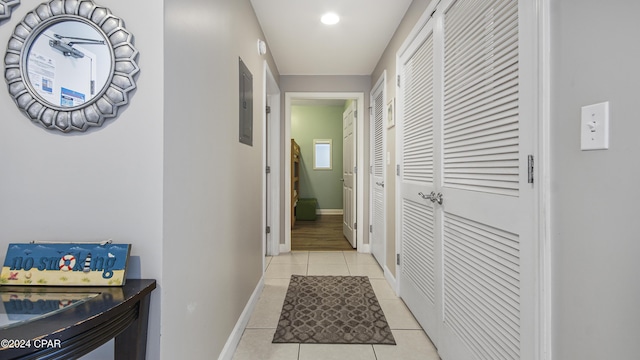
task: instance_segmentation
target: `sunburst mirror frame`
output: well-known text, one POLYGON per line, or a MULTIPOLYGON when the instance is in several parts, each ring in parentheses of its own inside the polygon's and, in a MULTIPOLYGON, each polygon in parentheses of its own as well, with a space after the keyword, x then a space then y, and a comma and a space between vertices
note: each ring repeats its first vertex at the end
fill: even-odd
POLYGON ((53 0, 43 3, 27 14, 16 27, 9 41, 5 58, 5 78, 10 94, 19 108, 29 119, 45 128, 64 132, 79 131, 83 132, 92 127, 101 127, 105 119, 114 118, 118 115, 118 108, 129 104, 129 93, 136 88, 135 78, 139 71, 137 63, 138 52, 133 43, 133 35, 125 29, 123 20, 113 15, 109 9, 98 5, 91 0, 53 0), (63 107, 54 105, 40 97, 29 82, 26 66, 30 48, 37 37, 50 26, 62 21, 78 21, 89 25, 102 35, 110 49, 111 57, 110 73, 105 85, 95 96, 83 104, 73 107, 63 107))
POLYGON ((1 23, 5 20, 11 18, 12 8, 20 4, 20 0, 0 0, 0 23, 1 23))

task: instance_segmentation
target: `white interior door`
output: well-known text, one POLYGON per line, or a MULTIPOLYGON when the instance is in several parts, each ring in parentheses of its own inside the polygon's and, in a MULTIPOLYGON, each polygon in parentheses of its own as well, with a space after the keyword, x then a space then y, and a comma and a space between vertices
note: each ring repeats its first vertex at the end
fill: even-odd
POLYGON ((401 56, 402 78, 399 92, 403 119, 400 133, 402 173, 400 187, 400 235, 402 242, 401 295, 435 343, 442 358, 448 360, 535 359, 535 303, 535 207, 534 186, 528 182, 528 155, 533 153, 534 92, 531 57, 519 50, 526 43, 520 37, 520 15, 535 16, 533 11, 522 11, 522 1, 506 0, 443 0, 426 27, 401 56))
POLYGON ((434 98, 434 45, 433 22, 430 20, 399 60, 401 83, 398 92, 398 116, 403 120, 398 122, 398 141, 401 169, 398 188, 399 192, 399 236, 401 240, 400 283, 400 295, 436 346, 439 340, 439 274, 437 260, 436 225, 436 215, 434 203, 427 199, 427 195, 435 192, 438 173, 434 171, 434 161, 436 157, 434 143, 434 119, 436 102, 434 98))
POLYGON ((343 231, 344 235, 354 248, 356 248, 356 229, 355 225, 356 221, 356 173, 355 169, 356 163, 356 145, 355 141, 356 127, 356 103, 354 100, 343 114, 343 213, 343 231))
POLYGON ((386 150, 385 141, 386 107, 386 100, 385 91, 386 77, 384 74, 376 84, 371 94, 371 105, 372 113, 370 117, 371 127, 371 137, 370 141, 371 147, 370 187, 371 211, 371 223, 369 240, 371 252, 383 269, 385 265, 386 251, 386 231, 385 222, 386 216, 385 205, 386 194, 384 181, 385 179, 385 170, 384 155, 386 150))
POLYGON ((533 241, 533 188, 527 180, 527 154, 532 154, 531 117, 526 116, 526 99, 521 97, 518 1, 508 0, 477 1, 473 0, 445 1, 438 16, 444 32, 444 93, 442 147, 443 154, 442 191, 444 195, 443 216, 443 342, 440 350, 443 357, 454 359, 510 359, 533 358, 532 350, 533 336, 523 336, 533 323, 534 311, 523 297, 534 286, 529 265, 534 257, 529 246, 533 241))

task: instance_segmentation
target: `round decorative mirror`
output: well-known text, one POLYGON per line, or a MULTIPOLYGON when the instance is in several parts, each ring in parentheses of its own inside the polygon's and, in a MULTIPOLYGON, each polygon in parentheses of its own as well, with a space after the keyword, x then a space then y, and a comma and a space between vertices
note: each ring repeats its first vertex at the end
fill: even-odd
POLYGON ((135 77, 139 71, 136 61, 138 52, 133 45, 133 37, 124 27, 123 21, 112 14, 109 9, 96 5, 92 0, 52 0, 42 4, 28 14, 16 28, 9 42, 5 59, 5 79, 16 104, 30 119, 48 129, 55 129, 63 132, 84 131, 92 127, 101 126, 105 119, 117 117, 118 108, 128 104, 130 92, 136 88, 135 77))
POLYGON ((12 10, 12 6, 13 7, 17 5, 20 4, 20 0, 0 0, 0 22, 9 18, 10 18, 12 10))

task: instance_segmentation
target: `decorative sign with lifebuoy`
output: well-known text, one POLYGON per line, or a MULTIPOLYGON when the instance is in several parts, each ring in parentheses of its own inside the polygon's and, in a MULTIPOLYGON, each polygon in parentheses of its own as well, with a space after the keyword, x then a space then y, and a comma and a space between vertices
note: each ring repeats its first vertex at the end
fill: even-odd
POLYGON ((29 244, 10 244, 0 276, 0 285, 33 285, 98 286, 120 286, 125 284, 126 272, 131 245, 127 244, 95 243, 72 244, 48 243, 31 243, 29 244))
POLYGON ((59 263, 59 267, 61 271, 69 271, 73 269, 75 265, 76 261, 75 257, 72 255, 69 254, 65 255, 61 258, 59 263))

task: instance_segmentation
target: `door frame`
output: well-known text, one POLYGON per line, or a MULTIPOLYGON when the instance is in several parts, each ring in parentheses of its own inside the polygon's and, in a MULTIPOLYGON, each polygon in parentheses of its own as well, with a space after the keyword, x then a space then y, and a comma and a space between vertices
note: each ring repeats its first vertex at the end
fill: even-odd
MULTIPOLYGON (((535 161, 534 182, 537 186, 535 195, 536 209, 533 215, 536 222, 534 238, 538 240, 532 261, 536 269, 534 274, 537 278, 535 283, 536 295, 534 299, 536 315, 535 322, 536 350, 535 359, 552 360, 552 295, 551 240, 551 169, 550 164, 551 154, 550 139, 551 95, 550 85, 551 81, 551 72, 550 51, 551 47, 550 32, 550 16, 551 0, 519 0, 530 1, 528 8, 532 10, 533 15, 527 20, 534 29, 531 40, 535 42, 534 56, 538 65, 535 73, 531 75, 537 86, 533 108, 537 119, 532 130, 535 137, 533 153, 535 161)), ((400 73, 400 57, 427 24, 440 1, 432 1, 427 7, 403 42, 396 53, 396 74, 400 73)), ((396 293, 400 294, 400 274, 402 267, 398 264, 396 272, 397 283, 395 289, 396 293)), ((402 241, 396 241, 396 257, 402 254, 402 241)), ((396 150, 396 163, 401 164, 401 154, 396 150)), ((396 226, 396 239, 401 239, 400 227, 396 226)), ((397 207, 395 217, 396 224, 401 210, 397 207)), ((396 186, 396 201, 399 197, 399 186, 396 186)), ((400 91, 396 83, 396 95, 400 91)), ((398 130, 395 136, 399 136, 398 130)))
MULTIPOLYGON (((357 239, 356 244, 358 252, 369 253, 369 248, 368 244, 364 244, 364 233, 363 228, 365 227, 364 214, 364 199, 365 157, 364 147, 365 143, 364 134, 364 92, 285 92, 285 107, 284 140, 288 141, 291 137, 291 107, 294 100, 330 99, 351 100, 357 101, 356 137, 357 164, 356 199, 356 221, 358 225, 356 232, 357 239)), ((284 228, 284 243, 280 243, 280 252, 291 252, 291 210, 289 205, 291 201, 291 184, 289 180, 291 175, 291 170, 289 166, 284 166, 284 205, 284 228)), ((291 148, 285 144, 283 154, 283 160, 284 162, 291 157, 291 148)))
MULTIPOLYGON (((263 150, 262 154, 263 160, 263 175, 262 186, 263 190, 262 205, 263 212, 262 217, 263 225, 262 223, 263 235, 262 240, 263 248, 262 253, 271 256, 278 255, 280 250, 280 203, 280 132, 280 104, 281 92, 270 68, 266 60, 263 63, 263 95, 264 93, 263 103, 271 108, 271 112, 267 116, 266 109, 262 108, 263 124, 263 150), (270 182, 267 183, 267 179, 266 168, 268 164, 271 168, 270 175, 270 182), (270 225, 271 231, 268 235, 266 229, 270 225)), ((263 262, 263 272, 265 267, 263 262)))

